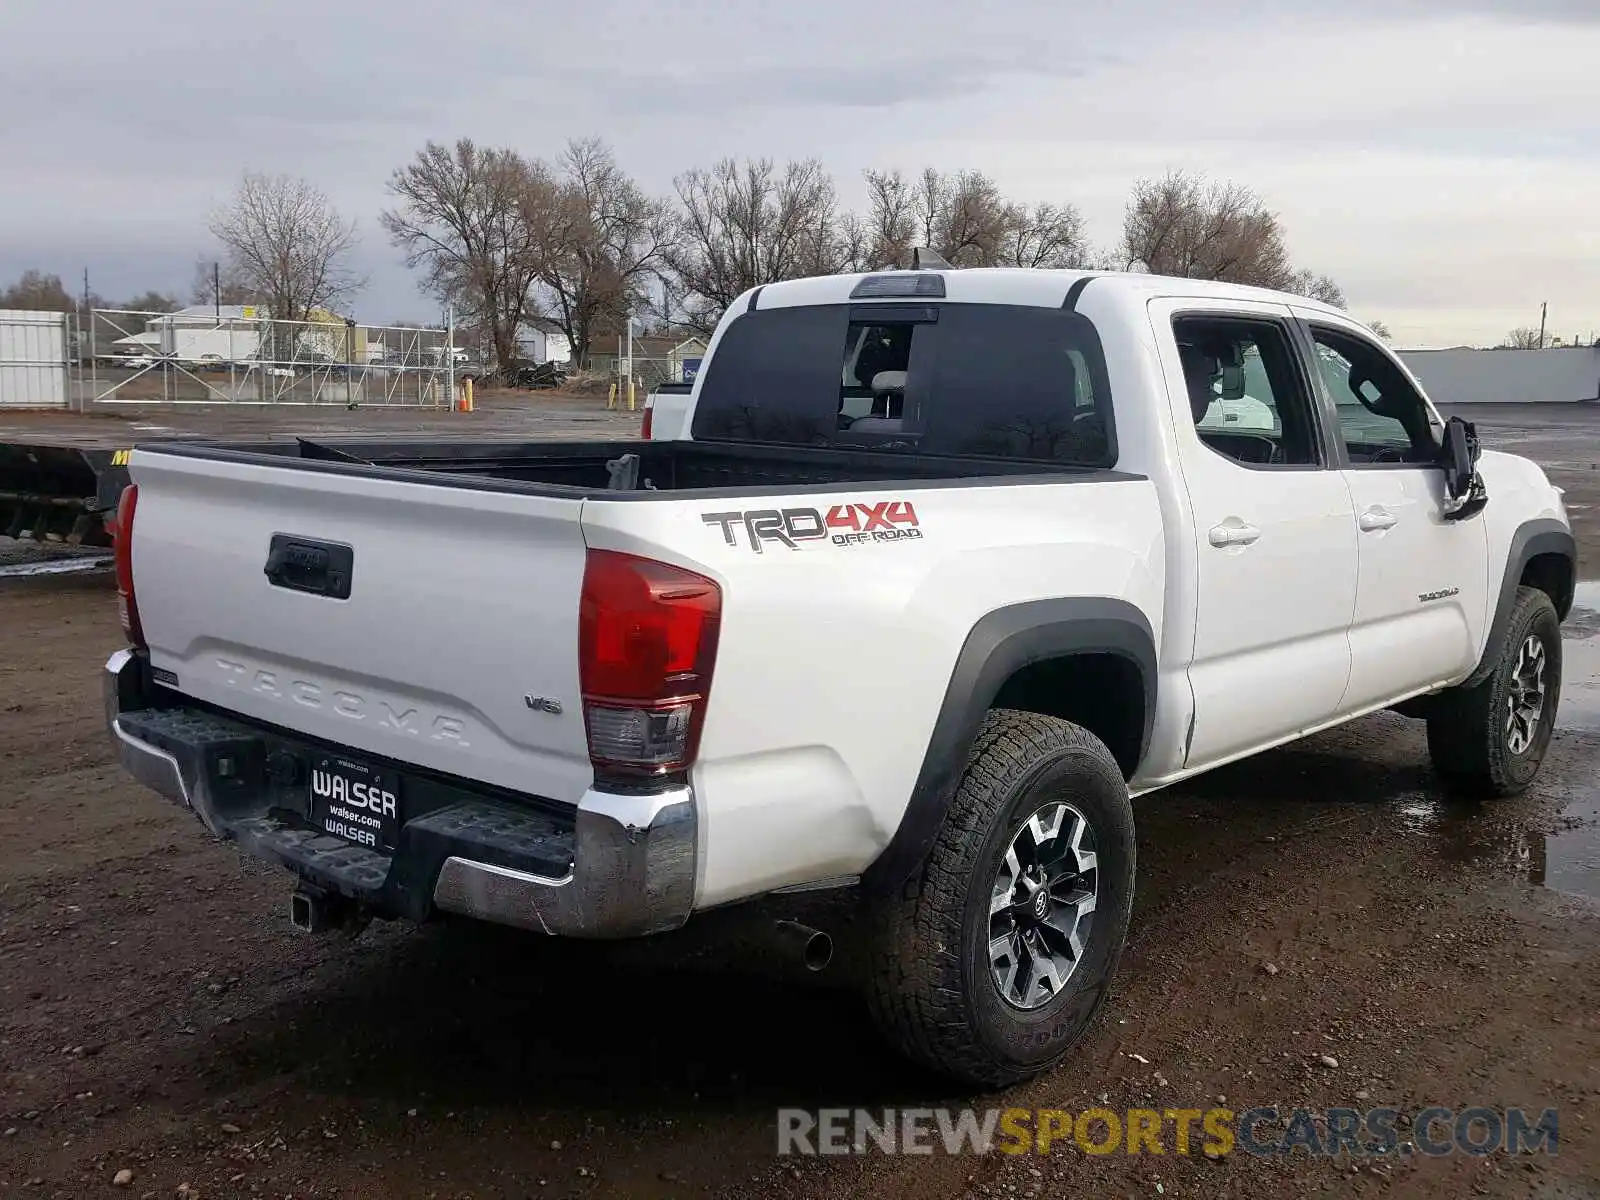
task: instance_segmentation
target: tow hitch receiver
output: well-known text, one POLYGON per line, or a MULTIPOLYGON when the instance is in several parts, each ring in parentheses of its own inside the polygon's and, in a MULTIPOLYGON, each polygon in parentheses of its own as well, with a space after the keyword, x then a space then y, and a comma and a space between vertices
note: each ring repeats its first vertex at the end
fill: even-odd
POLYGON ((368 923, 360 917, 356 904, 347 898, 303 883, 290 897, 290 921, 295 928, 307 933, 318 934, 344 928, 355 934, 368 923))

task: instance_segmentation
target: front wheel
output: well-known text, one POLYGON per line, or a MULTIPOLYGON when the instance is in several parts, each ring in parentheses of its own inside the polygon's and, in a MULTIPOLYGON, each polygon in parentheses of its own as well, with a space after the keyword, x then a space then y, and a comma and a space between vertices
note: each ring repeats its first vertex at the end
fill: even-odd
POLYGON ((1478 798, 1505 797, 1525 791, 1537 774, 1551 739, 1560 695, 1562 650, 1559 622, 1553 603, 1544 592, 1523 585, 1518 592, 1489 676, 1475 687, 1441 693, 1428 721, 1428 746, 1436 772, 1455 789, 1478 798))
POLYGON ((1066 721, 1026 712, 995 709, 985 719, 941 832, 918 878, 876 914, 877 946, 867 997, 879 1027, 905 1056, 945 1075, 979 1086, 1003 1086, 1039 1073, 1066 1054, 1092 1021, 1106 997, 1130 917, 1135 875, 1135 836, 1126 784, 1111 753, 1095 735, 1066 721))

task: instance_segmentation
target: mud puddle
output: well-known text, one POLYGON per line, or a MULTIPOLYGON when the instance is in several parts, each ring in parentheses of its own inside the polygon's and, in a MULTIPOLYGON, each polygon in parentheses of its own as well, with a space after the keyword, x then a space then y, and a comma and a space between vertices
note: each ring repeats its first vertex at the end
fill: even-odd
POLYGON ((1407 829, 1433 841, 1440 858, 1469 867, 1477 873, 1493 873, 1526 880, 1530 884, 1600 904, 1600 794, 1570 805, 1549 822, 1534 827, 1496 818, 1492 807, 1428 798, 1410 799, 1397 807, 1407 829))
POLYGON ((1600 731, 1600 580, 1578 584, 1572 611, 1563 626, 1563 667, 1562 690, 1557 722, 1557 729, 1593 732, 1600 731))
POLYGON ((109 556, 89 558, 80 557, 49 559, 38 561, 13 563, 0 565, 0 580, 19 578, 29 578, 52 575, 77 574, 109 569, 113 563, 109 556))
MULTIPOLYGON (((1580 763, 1572 778, 1580 795, 1552 818, 1534 826, 1508 816, 1516 808, 1455 802, 1427 789, 1397 800, 1394 808, 1411 833, 1431 839, 1441 857, 1480 872, 1488 871, 1523 879, 1534 885, 1600 904, 1600 783, 1591 763, 1580 763)), ((1578 586, 1574 608, 1563 628, 1563 678, 1557 729, 1575 732, 1600 732, 1600 582, 1588 582, 1578 586)))

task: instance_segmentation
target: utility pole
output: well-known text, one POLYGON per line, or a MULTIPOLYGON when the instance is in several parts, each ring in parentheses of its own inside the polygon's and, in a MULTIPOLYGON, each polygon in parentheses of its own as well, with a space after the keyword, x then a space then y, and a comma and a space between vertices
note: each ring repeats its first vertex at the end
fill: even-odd
POLYGON ((1548 301, 1541 303, 1541 317, 1538 349, 1545 349, 1545 339, 1547 308, 1548 301))
MULTIPOLYGON (((78 411, 83 412, 87 411, 90 397, 97 393, 97 364, 95 340, 95 321, 93 311, 90 307, 89 274, 86 266, 83 273, 83 320, 88 321, 88 331, 89 363, 90 383, 87 391, 79 391, 78 396, 78 411)), ((76 352, 80 373, 83 362, 83 352, 84 331, 81 322, 78 331, 78 344, 76 352)))
POLYGON ((626 319, 627 337, 626 363, 627 367, 627 382, 626 387, 629 411, 633 411, 635 407, 635 392, 633 362, 633 331, 634 319, 630 312, 626 319))
POLYGON ((213 279, 214 301, 215 312, 217 324, 220 326, 220 272, 219 263, 214 260, 213 269, 213 279))
POLYGON ((456 379, 454 354, 455 320, 453 300, 446 303, 446 340, 447 378, 446 386, 447 392, 447 402, 452 412, 456 407, 456 379))

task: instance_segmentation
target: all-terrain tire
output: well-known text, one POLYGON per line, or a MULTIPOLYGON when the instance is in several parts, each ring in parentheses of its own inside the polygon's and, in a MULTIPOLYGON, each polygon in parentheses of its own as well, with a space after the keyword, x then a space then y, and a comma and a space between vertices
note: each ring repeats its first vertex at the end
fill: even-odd
POLYGON ((1091 733, 1067 721, 1015 710, 992 710, 984 720, 942 828, 922 868, 897 897, 877 902, 872 966, 866 988, 868 1003, 881 1032, 906 1057, 946 1076, 980 1087, 1004 1086, 1039 1073, 1063 1057, 1084 1033, 1104 1003, 1126 934, 1134 890, 1136 848, 1132 809, 1124 779, 1109 749, 1091 733), (991 892, 1013 840, 1032 816, 1056 800, 1080 812, 1092 832, 1096 860, 1096 904, 1078 960, 1059 991, 1037 1008, 1024 1009, 1007 1002, 992 971, 989 951, 991 892))
POLYGON ((1492 651, 1495 661, 1487 677, 1474 687, 1453 689, 1440 694, 1431 709, 1427 727, 1429 754, 1437 774, 1456 792, 1479 799, 1508 797, 1526 790, 1537 774, 1551 739, 1561 686, 1561 638, 1558 618, 1552 600, 1541 590, 1520 586, 1504 634, 1492 651), (1544 657, 1542 708, 1530 741, 1521 750, 1514 749, 1508 717, 1517 697, 1517 673, 1524 646, 1532 637, 1541 644, 1544 657))

